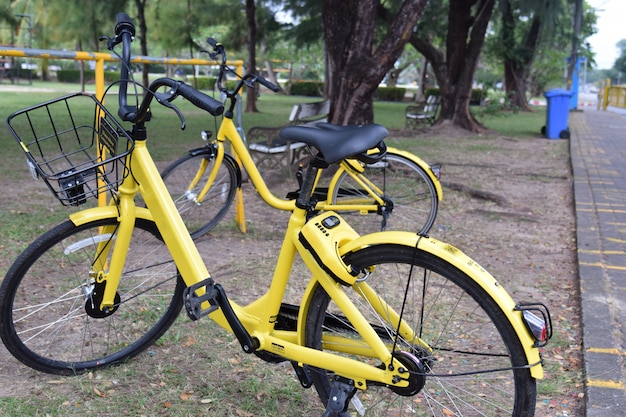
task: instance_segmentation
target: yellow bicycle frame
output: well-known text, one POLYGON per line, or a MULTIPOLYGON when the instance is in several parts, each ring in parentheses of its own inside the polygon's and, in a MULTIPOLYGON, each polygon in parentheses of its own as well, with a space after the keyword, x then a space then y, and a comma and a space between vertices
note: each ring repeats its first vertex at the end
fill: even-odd
MULTIPOLYGON (((92 208, 72 214, 70 218, 77 225, 104 218, 116 218, 119 223, 110 263, 104 262, 111 247, 110 240, 100 245, 94 267, 102 269, 93 271, 99 282, 106 282, 101 310, 113 307, 128 249, 133 227, 137 218, 154 221, 185 283, 190 286, 211 277, 172 200, 146 147, 145 142, 139 141, 135 145, 132 157, 128 158, 130 173, 118 189, 119 194, 116 205, 92 208), (140 193, 149 209, 134 206, 135 193, 140 193)), ((359 388, 365 389, 367 380, 393 385, 404 386, 406 382, 393 382, 395 376, 399 380, 397 372, 382 370, 355 360, 306 347, 299 343, 301 328, 295 332, 273 331, 273 324, 280 307, 297 249, 294 242, 306 220, 306 212, 302 209, 294 209, 280 253, 272 283, 267 293, 246 307, 231 303, 237 316, 249 333, 259 341, 261 350, 272 352, 296 362, 327 369, 332 363, 332 371, 358 382, 359 388)), ((371 355, 384 363, 394 365, 393 369, 401 368, 400 363, 395 363, 388 346, 384 344, 372 327, 348 298, 343 288, 317 264, 310 253, 304 251, 300 254, 311 268, 315 280, 325 287, 337 304, 354 324, 371 351, 371 355)), ((211 314, 211 318, 224 328, 231 329, 220 309, 211 314)), ((113 232, 104 228, 103 233, 113 232)))
MULTIPOLYGON (((295 206, 294 201, 281 199, 272 194, 265 183, 239 133, 232 119, 224 117, 221 123, 216 139, 218 146, 214 164, 206 184, 198 196, 198 201, 202 200, 212 185, 224 155, 224 142, 229 141, 238 159, 246 170, 253 184, 264 201, 273 208, 292 211, 295 206)), ((370 199, 356 201, 352 204, 348 204, 344 201, 340 204, 333 204, 329 194, 327 202, 319 201, 315 209, 327 211, 333 210, 342 211, 350 211, 357 210, 364 213, 376 211, 384 202, 379 196, 383 194, 382 190, 361 174, 364 170, 360 163, 354 160, 344 160, 339 165, 369 194, 370 199), (375 199, 376 204, 371 204, 371 199, 375 199)), ((429 176, 435 186, 438 200, 442 200, 442 190, 439 180, 424 161, 411 153, 388 147, 396 154, 402 155, 422 168, 429 176)), ((329 189, 336 187, 343 170, 338 170, 331 179, 329 189)), ((190 189, 196 186, 206 167, 200 166, 196 177, 190 185, 190 189)))
MULTIPOLYGON (((295 207, 294 201, 277 199, 260 180, 258 193, 275 208, 292 211, 270 286, 267 292, 251 304, 243 306, 230 302, 236 315, 248 332, 259 341, 260 350, 270 352, 297 363, 327 369, 337 374, 354 380, 356 388, 365 389, 369 380, 401 388, 409 383, 396 371, 403 367, 391 356, 390 347, 383 342, 369 323, 344 292, 351 288, 340 284, 322 267, 313 254, 300 243, 299 237, 306 224, 306 210, 295 207), (341 348, 343 352, 367 355, 389 365, 383 369, 346 357, 304 346, 304 324, 314 288, 318 285, 322 286, 361 336, 366 346, 345 342, 341 348), (302 298, 296 331, 274 330, 274 323, 281 305, 296 254, 300 255, 312 273, 312 278, 302 298)), ((154 221, 186 285, 191 286, 211 277, 172 200, 147 149, 145 141, 136 141, 132 155, 125 160, 132 175, 128 175, 118 189, 115 205, 93 208, 72 214, 70 218, 77 225, 100 219, 116 218, 119 223, 110 263, 105 262, 111 245, 109 240, 98 249, 93 273, 98 282, 106 284, 100 310, 112 308, 127 254, 133 228, 137 218, 154 221), (134 198, 139 192, 149 209, 134 206, 134 198)), ((543 371, 538 351, 522 320, 522 313, 514 309, 515 305, 510 296, 486 271, 456 248, 433 239, 406 232, 381 232, 360 237, 347 225, 337 238, 335 253, 325 256, 325 267, 332 266, 334 275, 341 275, 341 256, 357 249, 382 243, 392 243, 422 249, 446 260, 475 279, 498 303, 512 324, 522 342, 533 378, 543 378, 543 371)), ((260 175, 242 142, 233 141, 234 150, 240 155, 249 175, 257 180, 260 175)), ((378 311, 389 313, 389 307, 364 283, 353 283, 378 311)), ((399 323, 402 337, 429 348, 409 327, 399 323)), ((222 124, 217 139, 222 142, 236 131, 232 122, 222 124)), ((313 249, 322 253, 329 251, 328 242, 313 236, 309 243, 313 249)), ((218 309, 209 316, 225 329, 232 330, 222 311, 218 309)), ((391 313, 398 324, 399 315, 391 313)), ((321 215, 336 215, 330 211, 321 215)), ((104 227, 102 233, 112 233, 104 227)))
MULTIPOLYGON (((346 173, 366 191, 375 191, 369 193, 372 198, 376 199, 377 203, 382 204, 384 203, 378 196, 385 193, 366 177, 360 174, 364 172, 364 168, 357 160, 346 160, 341 162, 341 166, 346 173)), ((387 152, 392 152, 397 155, 401 155, 410 160, 420 167, 429 177, 435 186, 438 200, 442 201, 442 188, 439 180, 432 171, 426 162, 412 153, 404 151, 391 147, 387 147, 387 152)), ((339 210, 359 210, 365 212, 373 210, 376 211, 377 207, 363 207, 363 205, 370 201, 356 198, 351 205, 348 205, 347 200, 343 199, 341 205, 332 205, 332 197, 329 192, 327 203, 329 205, 324 205, 322 209, 339 210)), ((342 174, 342 170, 337 170, 330 181, 329 190, 335 189, 342 174)), ((370 150, 368 154, 377 153, 379 150, 370 150)))

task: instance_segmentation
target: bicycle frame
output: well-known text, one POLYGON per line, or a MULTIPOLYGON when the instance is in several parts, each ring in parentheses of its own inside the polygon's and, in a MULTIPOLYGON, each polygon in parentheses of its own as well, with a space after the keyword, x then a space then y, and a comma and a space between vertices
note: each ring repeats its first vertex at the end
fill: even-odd
MULTIPOLYGON (((281 210, 292 211, 295 205, 295 200, 285 200, 277 197, 269 190, 252 157, 240 135, 238 130, 232 119, 226 116, 222 119, 216 140, 217 144, 214 164, 206 183, 196 198, 201 203, 212 185, 224 156, 224 143, 228 140, 262 199, 271 207, 281 210)), ((341 204, 333 204, 329 195, 326 201, 319 201, 316 206, 316 210, 331 211, 358 211, 364 213, 376 213, 381 205, 385 204, 381 196, 383 191, 362 174, 364 170, 359 163, 353 160, 344 160, 340 164, 344 171, 368 193, 370 199, 355 199, 348 204, 345 199, 341 204), (371 203, 372 198, 376 204, 371 203)), ((394 149, 395 153, 401 154, 414 162, 428 174, 435 184, 438 200, 441 201, 442 193, 440 182, 423 161, 410 153, 394 149)), ((204 162, 199 166, 196 176, 189 185, 190 190, 197 186, 208 164, 204 162)), ((342 171, 337 171, 330 180, 329 190, 336 187, 342 171)))
MULTIPOLYGON (((403 382, 393 382, 395 372, 380 369, 346 357, 305 347, 303 331, 304 313, 311 300, 313 290, 317 284, 321 285, 358 331, 369 347, 368 354, 384 363, 394 365, 389 348, 348 298, 342 286, 322 268, 311 252, 303 247, 298 238, 306 224, 306 210, 295 207, 295 201, 275 198, 267 188, 261 187, 258 192, 280 209, 292 211, 270 286, 266 293, 247 306, 231 303, 233 310, 247 331, 259 341, 259 349, 273 353, 297 363, 328 369, 338 374, 355 380, 357 387, 365 389, 369 380, 402 387, 403 382), (303 296, 296 329, 276 331, 272 328, 279 311, 296 253, 301 256, 313 276, 303 296)), ((106 284, 101 309, 113 308, 115 297, 135 220, 141 218, 155 222, 187 286, 200 283, 210 275, 171 198, 148 151, 145 141, 137 141, 132 157, 126 159, 133 175, 128 175, 119 188, 119 198, 115 205, 94 208, 71 214, 70 219, 78 225, 97 218, 114 217, 119 219, 118 234, 110 266, 99 260, 106 258, 109 247, 103 242, 96 255, 94 276, 97 282, 106 284), (141 194, 149 209, 135 206, 134 198, 137 193, 141 194)), ((538 352, 523 322, 521 313, 515 310, 515 303, 497 281, 476 263, 452 246, 408 232, 381 232, 361 237, 348 226, 337 239, 334 246, 325 240, 313 236, 312 247, 321 253, 338 248, 336 253, 325 254, 323 258, 336 275, 350 277, 342 267, 340 257, 352 250, 382 242, 400 244, 432 252, 471 274, 493 297, 507 314, 524 346, 533 377, 543 378, 543 370, 538 352)), ((388 306, 369 290, 366 283, 348 283, 357 286, 370 296, 379 309, 388 313, 388 306)), ((224 328, 233 331, 221 309, 210 314, 210 318, 224 328)), ((426 347, 426 343, 409 329, 401 326, 402 336, 426 347)), ((217 137, 222 140, 233 134, 234 123, 225 123, 217 137)), ((249 156, 244 152, 243 164, 249 168, 251 177, 260 176, 249 156)), ((363 354, 363 348, 345 343, 343 349, 363 354)), ((243 151, 242 144, 234 143, 235 151, 243 151)), ((335 215, 332 211, 319 216, 335 215)))
MULTIPOLYGON (((268 291, 254 302, 244 307, 232 303, 232 307, 244 326, 260 343, 260 349, 274 353, 298 363, 327 368, 329 363, 333 364, 332 371, 360 382, 359 387, 365 389, 367 380, 393 385, 394 373, 350 359, 303 346, 302 329, 274 332, 273 319, 278 313, 295 256, 298 251, 313 273, 314 281, 320 283, 359 331, 371 350, 370 355, 388 364, 394 363, 389 348, 384 344, 374 330, 348 298, 342 287, 321 268, 309 252, 300 248, 294 243, 306 220, 305 210, 295 208, 282 245, 272 283, 268 291)), ((128 176, 119 188, 119 199, 115 205, 93 208, 72 214, 70 218, 77 225, 95 218, 115 217, 119 219, 118 234, 109 265, 104 262, 110 248, 109 243, 101 243, 95 255, 94 276, 98 283, 106 283, 101 309, 113 308, 117 289, 136 217, 151 220, 155 222, 187 286, 199 283, 210 276, 193 241, 189 235, 149 154, 145 142, 137 142, 128 167, 133 174, 128 176), (141 194, 149 209, 134 206, 134 195, 141 194)), ((224 328, 232 330, 220 309, 209 316, 224 328)), ((410 335, 412 340, 419 340, 415 335, 410 335)), ((383 303, 379 303, 381 309, 387 306, 383 303)))

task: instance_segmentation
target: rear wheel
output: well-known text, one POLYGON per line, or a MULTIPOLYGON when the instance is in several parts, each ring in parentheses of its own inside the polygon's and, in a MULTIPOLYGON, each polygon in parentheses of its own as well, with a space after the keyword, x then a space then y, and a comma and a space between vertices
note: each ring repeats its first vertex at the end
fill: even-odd
POLYGON ((40 371, 56 374, 73 374, 123 361, 140 353, 162 336, 178 316, 182 307, 184 284, 154 223, 149 221, 137 220, 115 300, 116 304, 110 313, 93 306, 99 306, 97 285, 92 272, 95 258, 103 244, 116 245, 117 219, 109 218, 90 222, 77 227, 69 220, 52 229, 33 242, 18 258, 6 275, 0 288, 0 335, 8 350, 23 363, 40 371))
MULTIPOLYGON (((379 195, 385 202, 385 206, 377 213, 365 213, 357 211, 341 211, 341 213, 355 230, 362 234, 385 230, 394 230, 413 231, 425 234, 430 230, 436 218, 438 207, 438 199, 437 190, 430 176, 419 165, 402 155, 388 151, 384 159, 372 164, 361 164, 364 170, 362 175, 382 191, 379 195)), ((375 200, 350 175, 347 171, 342 171, 334 189, 330 190, 329 198, 331 203, 339 205, 352 204, 375 204, 375 200)))
MULTIPOLYGON (((410 386, 402 389, 390 388, 370 383, 365 391, 358 390, 349 409, 349 415, 388 416, 503 416, 527 417, 535 415, 536 385, 526 366, 526 357, 514 329, 494 300, 470 277, 442 259, 410 247, 389 244, 372 246, 347 255, 344 262, 359 270, 371 269, 371 274, 363 284, 357 283, 349 293, 350 298, 390 347, 397 346, 394 355, 410 372, 410 386), (396 332, 387 315, 377 313, 362 291, 365 283, 376 291, 376 301, 383 299, 397 312, 404 311, 403 319, 432 351, 412 341, 396 336, 396 332), (403 311, 403 296, 406 289, 407 295, 403 311)), ((305 341, 308 347, 341 352, 340 338, 346 338, 352 345, 361 338, 322 287, 318 285, 308 309, 305 324, 305 341)), ((327 404, 331 386, 332 373, 322 369, 310 368, 312 379, 322 402, 327 404)), ((383 366, 370 357, 349 356, 376 366, 383 366)))

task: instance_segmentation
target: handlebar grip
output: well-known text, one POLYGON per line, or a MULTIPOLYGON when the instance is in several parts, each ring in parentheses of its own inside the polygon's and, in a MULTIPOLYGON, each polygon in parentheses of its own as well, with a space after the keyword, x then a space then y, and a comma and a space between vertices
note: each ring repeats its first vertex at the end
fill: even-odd
POLYGON ((134 38, 135 34, 135 27, 133 21, 127 14, 122 12, 117 14, 116 19, 115 34, 118 35, 125 31, 129 32, 134 38))
POLYGON ((259 76, 257 79, 258 82, 269 89, 274 92, 276 92, 280 91, 279 87, 268 81, 262 77, 259 76))
POLYGON ((218 116, 222 114, 224 110, 224 105, 217 100, 197 90, 191 86, 183 83, 178 86, 177 92, 197 107, 205 110, 214 116, 218 116))

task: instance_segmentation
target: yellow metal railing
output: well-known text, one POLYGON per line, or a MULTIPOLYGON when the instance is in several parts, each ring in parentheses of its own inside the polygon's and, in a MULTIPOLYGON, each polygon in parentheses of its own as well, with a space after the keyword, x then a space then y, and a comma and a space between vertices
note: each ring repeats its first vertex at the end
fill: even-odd
MULTIPOLYGON (((2 46, 0 49, 0 56, 7 56, 31 58, 65 59, 72 60, 95 61, 95 79, 96 95, 98 99, 102 99, 104 92, 104 62, 121 61, 116 55, 108 53, 98 52, 72 51, 48 50, 2 46)), ((164 64, 173 65, 201 65, 210 66, 217 64, 213 61, 198 59, 168 58, 163 58, 144 56, 134 56, 130 58, 132 63, 164 64)), ((243 67, 243 61, 239 60, 229 61, 229 65, 236 67, 237 73, 241 75, 243 67)))
POLYGON ((603 84, 599 90, 598 95, 598 109, 603 110, 607 110, 607 107, 610 106, 620 108, 626 108, 626 86, 612 86, 609 79, 608 79, 601 84, 603 84))

